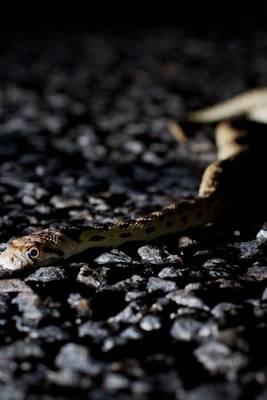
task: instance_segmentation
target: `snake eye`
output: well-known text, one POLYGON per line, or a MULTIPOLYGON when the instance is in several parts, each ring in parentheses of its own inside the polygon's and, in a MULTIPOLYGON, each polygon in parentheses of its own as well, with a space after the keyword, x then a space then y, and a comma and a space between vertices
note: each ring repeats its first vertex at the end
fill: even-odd
POLYGON ((27 254, 28 254, 29 258, 34 259, 37 257, 38 257, 39 253, 38 249, 34 247, 30 249, 27 254))

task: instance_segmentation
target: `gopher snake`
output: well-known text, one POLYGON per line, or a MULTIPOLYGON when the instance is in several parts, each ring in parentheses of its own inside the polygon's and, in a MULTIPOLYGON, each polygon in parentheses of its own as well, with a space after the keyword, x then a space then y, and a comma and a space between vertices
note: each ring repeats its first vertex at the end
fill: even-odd
POLYGON ((223 121, 216 127, 216 142, 218 153, 217 160, 210 164, 204 172, 199 189, 198 197, 192 200, 183 200, 143 217, 129 222, 125 221, 109 224, 57 229, 51 228, 43 230, 12 240, 0 256, 0 274, 4 275, 29 268, 48 264, 67 258, 91 248, 100 247, 117 247, 129 241, 150 241, 163 235, 179 233, 214 221, 220 214, 222 209, 231 205, 233 198, 238 203, 244 194, 244 175, 248 164, 255 166, 257 174, 258 153, 254 151, 253 140, 251 140, 251 129, 237 127, 224 120, 230 120, 242 115, 246 116, 245 120, 263 120, 257 116, 267 104, 267 89, 256 89, 204 110, 197 111, 189 114, 187 121, 197 123, 211 123, 223 121))

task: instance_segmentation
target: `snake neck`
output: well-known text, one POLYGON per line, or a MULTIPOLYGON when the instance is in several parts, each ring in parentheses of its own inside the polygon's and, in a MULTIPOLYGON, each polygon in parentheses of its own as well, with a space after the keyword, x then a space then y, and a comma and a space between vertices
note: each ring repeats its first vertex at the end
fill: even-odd
POLYGON ((93 225, 89 227, 80 228, 70 227, 61 229, 66 245, 64 248, 65 258, 82 252, 91 248, 100 247, 109 247, 116 248, 127 242, 138 241, 150 241, 165 235, 181 233, 189 229, 204 225, 215 220, 218 215, 222 206, 222 201, 218 198, 213 196, 205 198, 199 198, 192 200, 186 200, 178 202, 160 210, 152 213, 145 217, 130 221, 123 221, 113 224, 97 225, 93 225))

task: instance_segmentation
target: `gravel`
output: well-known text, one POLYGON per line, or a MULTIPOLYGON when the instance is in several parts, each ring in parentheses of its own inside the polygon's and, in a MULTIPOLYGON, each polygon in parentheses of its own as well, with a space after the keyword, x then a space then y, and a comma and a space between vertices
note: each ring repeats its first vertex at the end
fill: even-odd
MULTIPOLYGON (((49 226, 71 226, 110 222, 138 217, 165 206, 176 199, 196 196, 202 169, 215 158, 212 127, 206 127, 190 132, 190 149, 176 142, 168 131, 168 120, 182 117, 185 111, 204 106, 253 86, 266 85, 267 76, 264 56, 267 44, 267 34, 253 31, 242 37, 223 36, 219 31, 200 35, 173 28, 130 29, 122 35, 112 31, 94 33, 74 32, 38 34, 6 34, 0 37, 1 52, 0 71, 1 95, 0 116, 1 120, 0 177, 0 246, 3 250, 8 239, 49 226)), ((247 225, 245 217, 242 226, 216 225, 194 230, 181 237, 176 235, 149 243, 127 243, 118 250, 106 249, 92 250, 74 258, 0 281, 0 400, 100 399, 137 400, 157 399, 176 400, 266 399, 267 272, 266 245, 266 224, 264 218, 247 225)), ((247 215, 255 216, 250 208, 247 215)))

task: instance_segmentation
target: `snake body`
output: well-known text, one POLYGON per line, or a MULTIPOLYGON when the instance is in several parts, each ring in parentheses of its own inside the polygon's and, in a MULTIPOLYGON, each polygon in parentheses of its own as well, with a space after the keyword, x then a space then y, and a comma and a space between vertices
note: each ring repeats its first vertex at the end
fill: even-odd
MULTIPOLYGON (((233 189, 237 195, 239 189, 235 187, 238 181, 240 172, 247 163, 247 157, 251 155, 250 132, 243 129, 237 129, 226 121, 218 125, 216 132, 216 141, 218 153, 217 159, 206 168, 202 177, 198 197, 192 200, 183 200, 148 215, 148 216, 130 221, 125 220, 117 223, 98 225, 94 224, 87 227, 76 227, 57 229, 49 228, 12 240, 0 256, 0 274, 5 275, 29 268, 50 264, 83 252, 91 248, 100 247, 117 247, 129 241, 150 241, 164 235, 180 233, 192 228, 204 225, 215 220, 220 214, 226 205, 230 203, 233 196, 233 189)), ((267 89, 258 89, 238 96, 211 108, 189 114, 187 119, 191 122, 210 123, 236 117, 242 114, 248 114, 253 109, 267 104, 267 89)))
POLYGON ((187 119, 192 122, 199 123, 213 123, 218 122, 222 120, 227 120, 245 115, 248 120, 253 120, 257 122, 267 123, 267 88, 262 87, 237 95, 230 99, 219 103, 210 107, 200 110, 192 112, 188 114, 187 119))

